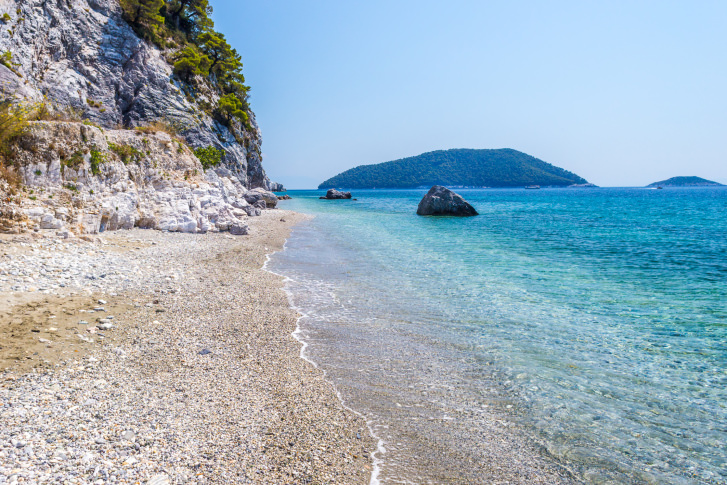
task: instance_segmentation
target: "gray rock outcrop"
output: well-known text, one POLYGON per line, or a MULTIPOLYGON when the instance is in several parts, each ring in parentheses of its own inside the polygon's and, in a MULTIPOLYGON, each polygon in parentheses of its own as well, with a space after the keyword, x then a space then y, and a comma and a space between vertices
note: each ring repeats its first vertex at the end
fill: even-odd
POLYGON ((417 214, 423 216, 458 216, 462 217, 469 216, 475 216, 479 214, 473 207, 458 194, 443 186, 434 185, 422 199, 419 204, 417 210, 417 214))
MULTIPOLYGON (((260 188, 266 208, 274 205, 269 189, 284 190, 281 185, 270 182, 262 166, 260 133, 254 115, 250 112, 250 128, 238 127, 237 134, 213 119, 200 105, 216 106, 218 94, 204 85, 193 91, 174 77, 167 59, 172 52, 162 52, 155 46, 139 38, 124 20, 118 0, 0 0, 0 16, 6 13, 10 17, 0 30, 0 52, 9 52, 12 57, 8 65, 0 64, 0 84, 4 92, 34 103, 45 101, 75 116, 85 118, 107 130, 103 133, 89 125, 84 127, 103 153, 109 154, 109 143, 132 143, 137 133, 127 129, 156 123, 179 132, 183 142, 191 148, 212 146, 222 151, 222 163, 213 170, 204 170, 187 147, 177 153, 174 139, 161 132, 146 136, 155 147, 171 143, 173 148, 156 150, 137 167, 127 167, 113 156, 100 174, 88 169, 90 161, 86 150, 81 173, 64 170, 60 153, 42 146, 42 138, 53 139, 57 149, 63 142, 53 132, 82 128, 38 126, 32 131, 42 156, 22 156, 23 183, 50 192, 63 192, 64 185, 79 183, 83 188, 75 198, 85 197, 83 213, 77 223, 90 231, 135 226, 188 231, 224 230, 239 217, 259 215, 260 205, 256 208, 243 197, 251 189, 260 188)), ((29 223, 55 229, 60 220, 51 209, 38 215, 45 206, 27 199, 24 205, 0 207, 1 217, 7 221, 30 217, 29 223)), ((150 151, 139 145, 138 150, 143 153, 150 151)))
POLYGON ((148 134, 130 130, 105 130, 80 123, 60 122, 32 122, 27 134, 22 137, 14 155, 19 164, 27 195, 17 209, 24 216, 21 224, 27 229, 67 229, 77 234, 138 227, 178 232, 206 232, 229 231, 235 234, 246 234, 245 217, 260 214, 260 210, 251 206, 244 197, 250 192, 230 170, 224 167, 204 170, 199 161, 185 144, 163 132, 148 134))
POLYGON ((278 201, 278 197, 273 193, 262 188, 255 188, 246 193, 244 197, 249 204, 255 205, 259 201, 263 201, 264 203, 261 208, 276 208, 278 201))
POLYGON ((333 189, 329 189, 324 197, 320 197, 320 199, 328 199, 332 200, 341 199, 351 199, 352 197, 351 192, 344 192, 333 189))

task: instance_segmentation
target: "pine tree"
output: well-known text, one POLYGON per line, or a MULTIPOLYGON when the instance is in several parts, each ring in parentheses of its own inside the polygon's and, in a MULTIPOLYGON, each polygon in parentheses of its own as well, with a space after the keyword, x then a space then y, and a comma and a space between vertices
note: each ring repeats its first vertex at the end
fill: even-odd
POLYGON ((224 76, 227 73, 237 72, 242 69, 242 64, 240 55, 229 44, 226 40, 223 34, 212 31, 206 31, 199 35, 197 44, 199 45, 201 51, 210 59, 211 63, 208 70, 209 75, 215 74, 224 76))
POLYGON ((174 64, 174 73, 189 84, 193 77, 198 75, 207 74, 211 63, 210 59, 199 51, 194 45, 187 45, 176 57, 176 61, 174 64))
POLYGON ((130 24, 138 29, 146 29, 153 33, 159 27, 163 25, 164 19, 159 13, 165 4, 164 0, 121 0, 120 2, 126 19, 130 24))
POLYGON ((220 98, 218 108, 218 112, 228 124, 235 118, 243 123, 247 123, 248 119, 248 115, 246 111, 246 103, 235 94, 228 94, 220 98))
POLYGON ((209 4, 209 0, 172 0, 167 2, 166 15, 176 29, 185 31, 194 35, 213 28, 213 24, 210 18, 212 12, 212 8, 209 4))

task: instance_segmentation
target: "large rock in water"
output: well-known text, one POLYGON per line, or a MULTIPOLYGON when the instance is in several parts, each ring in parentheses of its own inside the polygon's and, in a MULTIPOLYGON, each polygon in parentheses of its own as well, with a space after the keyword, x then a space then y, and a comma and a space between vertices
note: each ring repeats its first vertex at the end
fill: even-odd
POLYGON ((343 192, 333 189, 329 189, 325 197, 320 197, 320 199, 351 199, 352 197, 351 192, 343 192))
POLYGON ((423 216, 427 215, 440 216, 475 216, 479 213, 466 201, 458 194, 442 186, 434 185, 418 204, 417 214, 423 216))

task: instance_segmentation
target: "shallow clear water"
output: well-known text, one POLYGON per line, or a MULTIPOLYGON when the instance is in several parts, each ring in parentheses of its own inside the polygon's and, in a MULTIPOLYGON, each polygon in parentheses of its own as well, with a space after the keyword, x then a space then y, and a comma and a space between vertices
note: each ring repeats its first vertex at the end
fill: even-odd
POLYGON ((482 215, 470 219, 416 217, 416 205, 425 191, 357 191, 358 201, 318 201, 319 191, 289 192, 294 199, 280 206, 317 216, 295 229, 284 251, 273 256, 270 269, 292 278, 287 289, 305 317, 299 322, 308 357, 326 370, 348 404, 369 418, 377 435, 385 441, 381 479, 390 483, 477 480, 475 473, 491 431, 507 429, 510 422, 540 444, 548 456, 568 467, 587 483, 727 483, 727 189, 651 189, 460 190, 482 215))

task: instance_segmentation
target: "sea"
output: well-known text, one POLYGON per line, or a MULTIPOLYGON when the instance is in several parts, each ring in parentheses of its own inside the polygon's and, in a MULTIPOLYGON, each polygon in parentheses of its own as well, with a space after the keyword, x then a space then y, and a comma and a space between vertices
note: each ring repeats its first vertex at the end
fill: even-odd
MULTIPOLYGON (((280 207, 314 216, 294 229, 283 251, 273 254, 267 268, 286 277, 286 291, 301 316, 295 336, 303 343, 302 356, 324 371, 346 406, 364 417, 379 444, 372 483, 495 483, 491 470, 516 462, 519 455, 532 454, 581 482, 592 484, 727 484, 727 187, 650 189, 627 188, 457 189, 481 214, 471 218, 421 217, 414 213, 425 190, 356 190, 353 200, 319 200, 324 191, 290 191, 280 207)), ((526 474, 511 483, 529 483, 526 474)))

